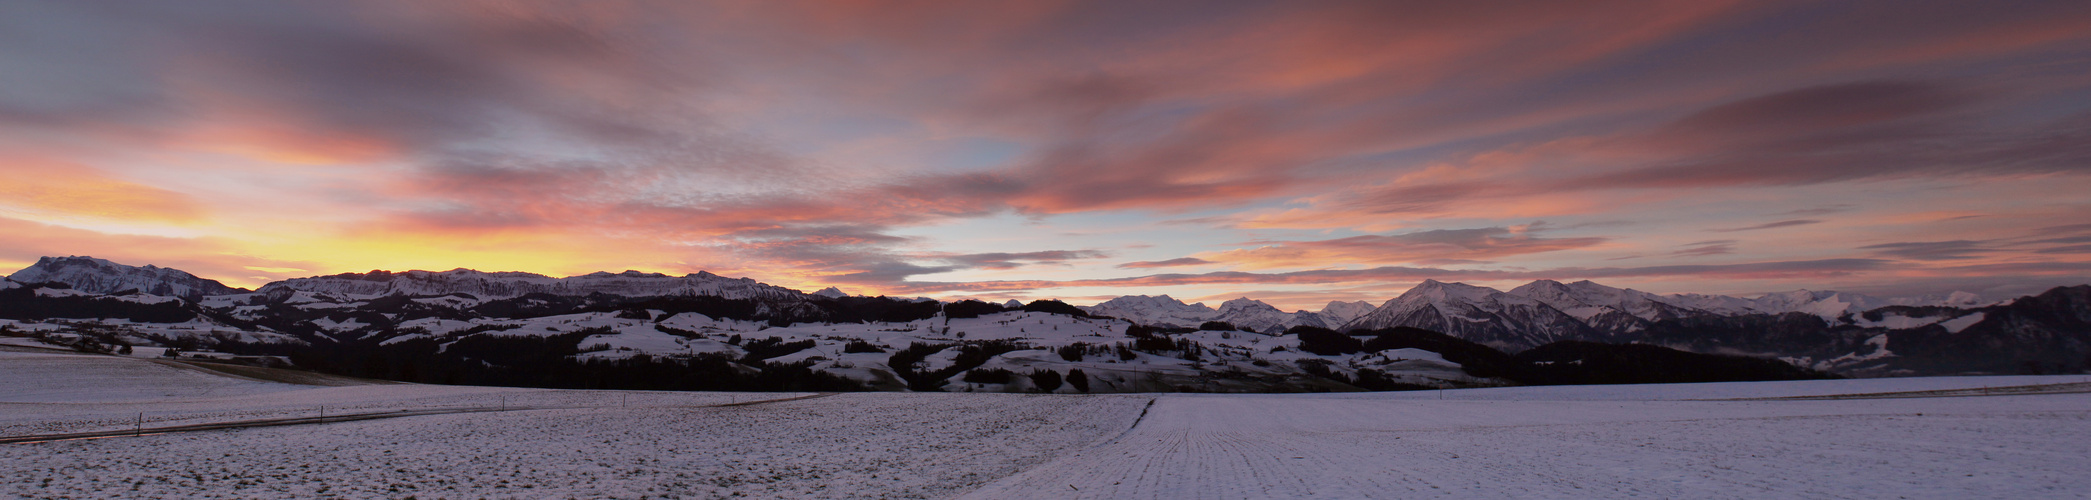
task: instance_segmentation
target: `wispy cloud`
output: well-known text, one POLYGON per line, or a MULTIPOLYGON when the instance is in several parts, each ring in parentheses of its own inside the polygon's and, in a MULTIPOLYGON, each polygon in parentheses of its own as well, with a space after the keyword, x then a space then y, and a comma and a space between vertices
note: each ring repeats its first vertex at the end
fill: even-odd
POLYGON ((1871 245, 1858 247, 1863 250, 1872 250, 1880 255, 1905 259, 1930 261, 1945 260, 1963 260, 1976 258, 1988 250, 1982 242, 1966 240, 1919 242, 1902 242, 1871 245))
POLYGON ((1139 261, 1120 264, 1114 267, 1120 268, 1137 269, 1174 267, 1215 264, 1214 262, 1203 259, 1192 257, 1184 257, 1159 261, 1139 261))
POLYGON ((1781 215, 1806 216, 1819 216, 1852 211, 1859 207, 1855 205, 1849 204, 1831 204, 1811 208, 1794 210, 1782 213, 1781 215))
MULTIPOLYGON (((1445 276, 1529 276, 1529 269, 1627 269, 1595 266, 1631 253, 1638 263, 1951 261, 1972 264, 2083 262, 2075 232, 2028 239, 2018 234, 2086 213, 2029 213, 2024 206, 2078 206, 2091 178, 2091 116, 2077 111, 2083 86, 2069 56, 2091 39, 2091 7, 2081 2, 2027 2, 2005 9, 1953 4, 1858 4, 1836 9, 1773 2, 1605 0, 1575 3, 953 3, 767 2, 747 4, 608 2, 537 4, 375 2, 170 5, 23 4, 0 18, 10 78, 0 103, 0 214, 19 224, 0 260, 86 251, 258 280, 275 268, 333 272, 392 266, 497 267, 553 273, 598 267, 737 272, 801 287, 848 283, 866 291, 989 288, 1015 296, 1024 280, 946 284, 913 282, 927 275, 1036 276, 1039 286, 1147 287, 1301 283, 1445 276), (1677 246, 1663 237, 1709 229, 1783 239, 1779 245, 1716 241, 1677 246), (1220 273, 1086 281, 1067 278, 1187 266, 1220 273), (1060 240, 985 233, 967 225, 1005 219, 1060 240), (1899 214, 1985 214, 1979 226, 1933 216, 1922 226, 1893 222, 1899 214), (1120 263, 1098 248, 1135 249, 1160 260, 1120 263), (1734 228, 1737 212, 1785 220, 1734 228), (1836 198, 1794 192, 1844 186, 1836 198), (1562 226, 1514 226, 1543 217, 1562 226)), ((1778 276, 1764 273, 1675 273, 1710 280, 1778 276)))
POLYGON ((1824 222, 1820 220, 1804 219, 1797 219, 1795 220, 1786 220, 1742 227, 1709 229, 1710 232, 1731 232, 1752 231, 1818 224, 1824 222))
POLYGON ((1430 230, 1388 235, 1367 235, 1325 240, 1297 241, 1268 241, 1250 242, 1256 247, 1211 253, 1201 257, 1207 260, 1232 264, 1253 269, 1295 266, 1309 266, 1332 262, 1356 264, 1409 263, 1451 260, 1470 261, 1583 248, 1600 244, 1607 240, 1599 237, 1550 238, 1541 236, 1542 230, 1519 227, 1493 227, 1449 230, 1430 230))
POLYGON ((1730 254, 1734 253, 1738 240, 1712 240, 1685 244, 1683 249, 1671 252, 1674 256, 1697 257, 1730 254))
POLYGON ((924 293, 954 291, 970 292, 1075 287, 1139 287, 1205 285, 1321 285, 1375 282, 1412 283, 1426 279, 1455 280, 1501 280, 1690 277, 1706 279, 1754 279, 1845 276, 1888 268, 1893 262, 1879 259, 1826 259, 1807 261, 1784 261, 1713 265, 1676 265, 1621 268, 1561 268, 1541 270, 1466 270, 1391 266, 1351 270, 1321 270, 1267 273, 1231 271, 1193 274, 1163 274, 1123 278, 1054 281, 991 281, 960 283, 910 283, 900 286, 911 293, 924 293))

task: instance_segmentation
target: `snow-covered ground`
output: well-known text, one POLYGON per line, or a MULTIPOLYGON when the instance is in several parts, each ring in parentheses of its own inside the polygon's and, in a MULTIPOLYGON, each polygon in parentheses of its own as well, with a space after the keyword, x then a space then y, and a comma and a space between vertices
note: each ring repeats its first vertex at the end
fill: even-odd
POLYGON ((130 401, 163 401, 269 393, 308 388, 303 386, 228 377, 171 363, 162 364, 143 360, 53 352, 49 353, 0 351, 0 381, 4 381, 5 388, 0 390, 0 404, 50 402, 80 403, 130 401))
POLYGON ((1031 466, 1129 426, 1144 400, 1133 397, 1037 397, 1012 405, 1019 396, 925 395, 852 395, 753 406, 714 408, 638 407, 461 414, 309 426, 265 428, 0 447, 0 469, 17 480, 0 487, 0 494, 31 497, 124 495, 189 496, 202 492, 261 497, 456 497, 581 498, 654 496, 709 497, 739 494, 757 497, 945 497, 1031 466))
POLYGON ((147 426, 309 415, 322 404, 337 412, 505 405, 533 409, 0 446, 0 497, 199 496, 274 497, 693 497, 1284 498, 1535 497, 2074 498, 2091 489, 2091 456, 2081 438, 2091 434, 2091 393, 1814 401, 1738 399, 2082 383, 2085 376, 1946 378, 1627 386, 1533 387, 1385 393, 1258 395, 1075 395, 860 393, 742 406, 717 404, 788 398, 805 394, 579 391, 383 384, 318 387, 250 379, 141 359, 56 353, 0 352, 0 435, 125 429, 143 412, 147 426))
POLYGON ((539 409, 10 445, 0 448, 1 498, 144 496, 521 498, 674 496, 831 497, 948 497, 1114 435, 1130 427, 1150 398, 1141 396, 1095 396, 865 393, 742 406, 717 405, 804 396, 808 394, 549 390, 397 384, 314 387, 219 376, 142 359, 55 353, 0 352, 0 436, 126 429, 143 413, 145 427, 315 415, 322 404, 335 414, 405 409, 496 407, 539 409))
POLYGON ((1162 397, 1138 426, 1116 439, 977 489, 968 498, 1405 498, 1428 497, 1487 498, 2078 498, 2091 489, 2091 456, 2080 440, 2091 433, 2091 394, 1812 401, 1684 401, 1704 397, 1762 397, 2082 382, 2085 376, 1795 382, 1791 383, 1483 389, 1419 393, 1347 395, 1174 395, 1162 397))

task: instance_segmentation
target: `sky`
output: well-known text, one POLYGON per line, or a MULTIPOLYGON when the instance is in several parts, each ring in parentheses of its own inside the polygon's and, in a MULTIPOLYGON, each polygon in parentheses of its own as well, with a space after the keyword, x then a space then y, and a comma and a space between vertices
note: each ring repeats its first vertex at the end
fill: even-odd
POLYGON ((1509 288, 1534 279, 1585 280, 1661 293, 1751 294, 1806 288, 1905 296, 1964 290, 2002 298, 2091 281, 2091 2, 1814 2, 1711 1, 1347 2, 592 1, 588 2, 0 2, 0 268, 23 268, 44 255, 90 255, 132 265, 160 264, 246 288, 285 278, 385 269, 523 271, 562 276, 600 271, 711 272, 806 290, 835 286, 853 294, 1094 302, 1118 295, 1163 294, 1195 302, 1251 296, 1284 308, 1316 310, 1331 300, 1383 302, 1426 278, 1509 288))

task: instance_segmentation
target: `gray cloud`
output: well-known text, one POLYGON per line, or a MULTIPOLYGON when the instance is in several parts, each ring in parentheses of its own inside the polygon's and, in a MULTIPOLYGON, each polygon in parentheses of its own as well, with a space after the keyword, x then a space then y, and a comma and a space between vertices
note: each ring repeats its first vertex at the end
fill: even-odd
POLYGON ((1604 243, 1608 239, 1601 237, 1544 237, 1549 228, 1545 222, 1536 222, 1519 229, 1499 227, 1427 230, 1388 235, 1365 235, 1323 240, 1299 241, 1251 241, 1244 244, 1257 247, 1224 252, 1209 260, 1269 265, 1306 261, 1360 263, 1475 262, 1495 258, 1584 248, 1604 243))
POLYGON ((1732 232, 1751 231, 1817 224, 1824 222, 1820 220, 1797 219, 1799 220, 1787 220, 1742 227, 1730 228, 1709 229, 1710 232, 1732 232))
POLYGON ((1678 256, 1688 256, 1692 257, 1730 254, 1734 253, 1736 240, 1711 240, 1686 244, 1684 249, 1672 252, 1671 255, 1678 256))
POLYGON ((1938 260, 1959 260, 1975 258, 1986 252, 1990 251, 1983 242, 1967 240, 1954 240, 1952 241, 1918 242, 1902 242, 1871 245, 1858 247, 1863 250, 1872 250, 1879 255, 1905 259, 1933 261, 1938 260))
POLYGON ((2060 254, 2064 255, 2091 254, 2091 243, 2084 245, 2074 245, 2053 247, 2036 250, 2035 253, 2046 254, 2060 254))
POLYGON ((1082 287, 1274 284, 1300 285, 1369 282, 1411 282, 1425 279, 1466 280, 1588 279, 1634 277, 1696 277, 1712 279, 1755 279, 1847 276, 1865 272, 1889 269, 1893 261, 1874 259, 1824 259, 1803 261, 1782 261, 1713 265, 1677 265, 1619 268, 1561 268, 1541 270, 1457 270, 1396 266, 1349 270, 1318 270, 1272 273, 1229 271, 1194 274, 1163 274, 1124 278, 1054 281, 916 282, 896 284, 907 293, 964 292, 1082 287))
POLYGON ((1810 216, 1815 216, 1846 212, 1856 209, 1857 205, 1845 204, 1831 204, 1813 208, 1795 210, 1782 213, 1781 215, 1810 216))
POLYGON ((1170 259, 1159 261, 1139 261, 1126 263, 1117 265, 1118 268, 1154 268, 1173 267, 1214 264, 1213 262, 1198 258, 1192 257, 1183 257, 1181 258, 1170 259))
POLYGON ((1096 259, 1109 257, 1110 253, 1094 250, 1056 250, 1046 251, 1015 253, 986 253, 936 256, 935 259, 951 262, 965 267, 988 269, 1012 269, 1033 264, 1057 264, 1072 260, 1096 259))

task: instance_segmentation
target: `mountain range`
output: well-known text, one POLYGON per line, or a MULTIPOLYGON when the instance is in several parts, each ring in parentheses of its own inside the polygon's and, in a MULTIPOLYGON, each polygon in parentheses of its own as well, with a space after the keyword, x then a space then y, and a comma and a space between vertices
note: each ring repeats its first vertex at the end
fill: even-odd
POLYGON ((1122 296, 1087 307, 1010 303, 968 306, 966 315, 939 312, 950 306, 932 300, 855 297, 833 288, 811 293, 703 272, 679 276, 631 271, 555 278, 538 274, 468 270, 352 273, 277 281, 250 292, 169 268, 128 266, 90 257, 46 257, 0 282, 0 293, 36 303, 0 304, 0 319, 99 318, 141 323, 185 323, 191 326, 164 331, 238 332, 240 341, 359 340, 381 341, 449 328, 502 326, 505 319, 524 320, 597 311, 627 317, 661 318, 683 312, 700 313, 713 320, 757 321, 782 326, 813 322, 894 323, 1018 310, 1120 320, 1128 324, 1176 331, 1243 330, 1281 339, 1302 331, 1332 331, 1364 336, 1399 328, 1424 329, 1512 354, 1563 341, 1654 344, 1688 351, 1781 359, 1796 366, 1855 375, 1896 375, 2057 370, 2091 363, 2091 316, 2082 299, 2089 287, 2067 287, 2002 303, 1988 303, 1967 292, 1931 297, 1887 299, 1843 292, 1799 290, 1751 297, 1687 294, 1661 295, 1589 282, 1536 281, 1508 290, 1429 280, 1376 306, 1363 302, 1332 302, 1319 311, 1286 311, 1247 297, 1228 300, 1216 308, 1165 296, 1122 296), (52 302, 68 297, 89 302, 52 302))
MULTIPOLYGON (((258 290, 264 294, 285 294, 293 291, 367 298, 401 295, 432 295, 467 294, 482 300, 512 298, 532 294, 583 296, 599 293, 632 297, 667 296, 713 296, 734 299, 775 299, 806 295, 794 290, 760 283, 748 278, 727 278, 704 272, 679 276, 633 271, 618 273, 601 272, 564 278, 554 278, 538 274, 517 272, 482 272, 465 268, 441 272, 411 271, 397 273, 378 271, 292 279, 270 283, 258 290)), ((830 288, 822 296, 839 296, 841 291, 830 288)))
POLYGON ((41 257, 38 262, 7 277, 11 281, 18 283, 63 283, 76 290, 99 294, 120 294, 131 292, 182 298, 193 302, 205 296, 244 293, 248 290, 230 287, 214 280, 200 278, 183 271, 150 265, 135 267, 89 257, 41 257))
MULTIPOLYGON (((1380 304, 1332 301, 1320 311, 1285 311, 1247 296, 1223 302, 1218 309, 1200 303, 1188 304, 1168 296, 1128 295, 1081 308, 1088 313, 1119 318, 1148 326, 1191 328, 1215 321, 1269 334, 1302 325, 1346 330, 1429 325, 1482 337, 1502 336, 1506 346, 1565 336, 1613 335, 1646 329, 1647 323, 1703 314, 1723 315, 1806 313, 1834 323, 1853 314, 1890 306, 1977 307, 1988 304, 1972 293, 1956 292, 1948 296, 1886 299, 1845 292, 1800 290, 1767 294, 1753 298, 1692 294, 1661 295, 1582 281, 1567 284, 1543 279, 1504 292, 1486 287, 1426 280, 1410 291, 1380 304)), ((269 283, 255 292, 273 296, 304 292, 354 298, 467 294, 478 300, 506 299, 533 294, 584 296, 596 293, 629 297, 676 296, 713 296, 731 299, 781 299, 811 296, 838 298, 848 295, 833 287, 809 294, 744 278, 728 278, 705 272, 676 276, 635 271, 603 272, 560 278, 531 273, 456 269, 448 271, 378 271, 298 278, 269 283)), ((77 291, 99 294, 141 293, 199 301, 206 297, 251 293, 175 269, 152 266, 127 266, 94 257, 43 257, 36 263, 6 277, 16 283, 62 283, 77 291)))
POLYGON ((1133 295, 1115 298, 1083 309, 1089 313, 1120 318, 1151 326, 1189 328, 1216 321, 1261 332, 1278 332, 1301 325, 1352 331, 1408 326, 1444 332, 1498 348, 1520 350, 1559 340, 1615 341, 1645 330, 1655 323, 1699 316, 1719 317, 1799 313, 1819 318, 1828 325, 1855 324, 1854 314, 1890 306, 1971 308, 1988 305, 1973 294, 1961 291, 1942 297, 1886 299, 1845 292, 1797 290, 1752 298, 1691 294, 1661 295, 1630 289, 1615 288, 1588 281, 1568 283, 1541 279, 1505 292, 1487 287, 1427 280, 1403 294, 1376 306, 1363 302, 1332 302, 1321 311, 1284 312, 1248 297, 1230 300, 1217 310, 1202 303, 1188 304, 1168 296, 1133 295))

